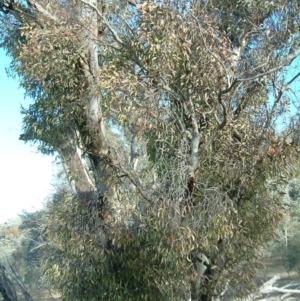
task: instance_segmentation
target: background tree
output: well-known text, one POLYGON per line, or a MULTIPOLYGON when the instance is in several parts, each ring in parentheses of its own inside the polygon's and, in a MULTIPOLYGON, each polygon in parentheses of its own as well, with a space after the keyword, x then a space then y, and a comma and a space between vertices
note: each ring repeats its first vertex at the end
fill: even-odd
POLYGON ((18 228, 19 224, 19 221, 10 221, 9 223, 1 224, 0 225, 0 262, 5 263, 7 263, 7 259, 10 260, 13 252, 19 247, 24 236, 19 230, 18 228))
POLYGON ((46 259, 44 250, 47 244, 44 228, 45 228, 45 211, 36 211, 38 212, 31 213, 23 212, 20 217, 7 223, 0 225, 0 263, 3 267, 1 273, 5 274, 0 285, 4 283, 4 289, 7 289, 7 284, 9 285, 8 289, 8 293, 10 300, 15 298, 13 294, 14 290, 25 295, 23 297, 28 299, 28 292, 25 288, 30 288, 31 292, 37 300, 43 296, 50 294, 51 296, 51 286, 44 276, 43 263, 46 259))
POLYGON ((258 247, 274 234, 274 229, 282 215, 280 193, 270 192, 280 188, 285 178, 289 176, 288 168, 297 158, 297 139, 293 136, 298 121, 297 112, 292 117, 287 113, 295 111, 289 89, 300 73, 287 77, 287 67, 297 62, 299 39, 299 5, 297 1, 179 1, 147 1, 135 6, 124 1, 27 1, 0 0, 2 45, 12 57, 12 71, 20 77, 21 84, 35 103, 23 109, 24 119, 23 140, 37 142, 40 150, 47 153, 57 152, 62 160, 74 198, 62 193, 60 201, 51 209, 49 231, 64 260, 53 266, 56 282, 68 300, 179 300, 191 294, 192 300, 210 300, 214 294, 220 294, 229 281, 233 287, 238 280, 237 293, 245 292, 254 271, 258 247), (284 121, 286 125, 285 131, 278 133, 278 126, 284 121), (86 216, 86 220, 79 226, 80 216, 86 216), (70 280, 66 286, 62 287, 66 277, 70 280), (83 281, 79 286, 74 277, 83 281))
POLYGON ((284 210, 284 217, 280 226, 277 231, 278 235, 277 239, 271 244, 270 249, 270 256, 280 256, 283 260, 283 264, 288 271, 294 271, 299 272, 299 256, 298 256, 300 248, 299 235, 299 203, 300 183, 298 178, 290 180, 286 187, 287 194, 282 199, 284 210))
POLYGON ((42 248, 45 244, 44 237, 44 226, 45 212, 41 210, 33 213, 29 213, 25 212, 20 216, 21 220, 20 224, 18 228, 22 234, 22 238, 18 247, 12 254, 12 257, 9 263, 13 270, 23 283, 29 288, 42 289, 42 286, 44 286, 42 277, 43 275, 42 267, 42 263, 45 259, 43 255, 42 248))

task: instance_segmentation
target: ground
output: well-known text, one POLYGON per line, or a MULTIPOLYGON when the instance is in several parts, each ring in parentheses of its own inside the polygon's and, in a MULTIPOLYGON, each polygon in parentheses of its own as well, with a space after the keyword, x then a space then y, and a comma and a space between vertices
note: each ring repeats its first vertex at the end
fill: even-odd
MULTIPOLYGON (((282 288, 286 285, 292 283, 299 284, 289 288, 291 289, 300 289, 300 276, 298 272, 292 271, 287 271, 285 267, 283 258, 279 255, 280 256, 271 256, 265 259, 265 267, 259 274, 256 280, 256 283, 258 287, 276 275, 281 276, 274 286, 282 288)), ((273 297, 280 296, 284 295, 281 293, 271 293, 262 297, 266 298, 270 298, 271 301, 273 297)), ((295 298, 290 300, 299 300, 300 298, 299 294, 296 296, 289 296, 295 298)))

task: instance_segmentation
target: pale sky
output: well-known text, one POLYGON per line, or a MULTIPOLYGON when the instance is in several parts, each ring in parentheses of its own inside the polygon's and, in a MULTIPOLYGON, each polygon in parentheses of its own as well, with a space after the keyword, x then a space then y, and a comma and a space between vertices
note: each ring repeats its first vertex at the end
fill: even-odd
POLYGON ((24 90, 20 89, 17 79, 8 78, 4 69, 9 66, 10 59, 5 56, 5 52, 0 48, 0 165, 1 169, 0 176, 0 224, 9 219, 17 217, 23 210, 32 212, 43 207, 43 202, 47 196, 51 193, 53 180, 52 174, 54 174, 55 167, 52 163, 55 158, 38 154, 36 148, 19 140, 19 136, 21 132, 21 122, 20 105, 28 107, 30 100, 24 98, 24 90))

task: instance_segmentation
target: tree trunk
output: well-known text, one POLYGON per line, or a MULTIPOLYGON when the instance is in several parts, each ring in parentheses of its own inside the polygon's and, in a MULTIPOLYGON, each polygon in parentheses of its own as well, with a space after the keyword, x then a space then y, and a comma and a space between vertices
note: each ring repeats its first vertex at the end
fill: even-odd
POLYGON ((190 255, 193 263, 194 271, 193 270, 194 276, 190 282, 191 288, 191 301, 212 301, 212 296, 211 292, 210 283, 213 277, 213 271, 209 259, 205 255, 195 249, 190 255))
POLYGON ((22 293, 25 299, 25 300, 29 301, 33 301, 33 300, 30 294, 18 277, 16 276, 14 271, 12 269, 12 273, 9 272, 4 265, 0 263, 0 292, 2 295, 4 299, 4 301, 16 301, 18 300, 15 288, 14 283, 18 286, 22 293))
POLYGON ((61 140, 57 147, 57 150, 61 158, 64 169, 68 177, 68 181, 71 187, 72 193, 77 194, 82 201, 86 201, 92 198, 96 190, 95 184, 90 173, 88 169, 87 162, 83 156, 83 152, 81 148, 74 143, 74 138, 76 141, 75 133, 70 129, 65 138, 61 140))
POLYGON ((6 272, 6 268, 4 265, 0 264, 0 272, 1 270, 0 277, 0 292, 2 295, 4 299, 4 301, 18 301, 15 289, 12 283, 8 277, 6 272))

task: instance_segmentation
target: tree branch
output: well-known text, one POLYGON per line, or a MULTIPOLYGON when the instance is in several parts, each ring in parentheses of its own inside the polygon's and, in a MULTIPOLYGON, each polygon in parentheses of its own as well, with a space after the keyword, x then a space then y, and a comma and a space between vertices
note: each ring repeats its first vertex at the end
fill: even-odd
POLYGON ((133 129, 130 129, 130 130, 132 134, 131 144, 130 159, 130 165, 132 169, 132 170, 136 170, 138 162, 138 159, 139 155, 137 149, 137 135, 133 129))
POLYGON ((45 9, 38 3, 37 2, 36 0, 27 0, 28 4, 32 7, 36 9, 36 10, 47 18, 57 22, 58 20, 54 15, 50 13, 45 9))
POLYGON ((222 108, 223 112, 223 120, 221 123, 219 122, 217 116, 216 117, 217 121, 218 121, 219 125, 212 134, 209 138, 208 140, 203 147, 204 149, 205 150, 206 150, 216 137, 219 131, 220 131, 226 126, 227 122, 227 110, 223 100, 222 99, 222 95, 229 93, 235 85, 236 84, 239 82, 235 79, 232 83, 227 89, 219 91, 218 96, 218 101, 222 108))
POLYGON ((144 192, 138 182, 131 176, 130 172, 127 171, 123 168, 121 168, 124 173, 124 175, 128 177, 128 178, 131 182, 137 189, 143 198, 151 204, 153 204, 153 200, 148 197, 144 192))
POLYGON ((192 131, 191 146, 190 165, 189 177, 194 177, 194 171, 198 161, 198 153, 200 140, 200 136, 198 127, 198 123, 196 117, 195 110, 193 102, 190 97, 188 102, 189 108, 188 107, 188 112, 191 116, 192 126, 192 131))
POLYGON ((107 20, 99 10, 99 9, 92 4, 84 0, 79 0, 83 3, 87 5, 93 9, 94 9, 97 14, 105 24, 109 30, 113 35, 116 41, 122 45, 123 46, 125 46, 125 44, 122 40, 118 35, 116 32, 111 26, 107 20))
POLYGON ((246 78, 237 79, 236 78, 237 82, 250 81, 264 76, 275 72, 285 67, 290 65, 299 55, 296 53, 297 54, 290 55, 286 58, 285 62, 278 66, 267 71, 263 73, 261 73, 255 76, 246 78))

